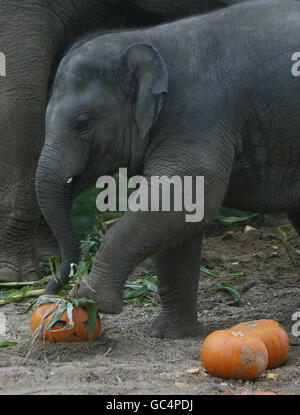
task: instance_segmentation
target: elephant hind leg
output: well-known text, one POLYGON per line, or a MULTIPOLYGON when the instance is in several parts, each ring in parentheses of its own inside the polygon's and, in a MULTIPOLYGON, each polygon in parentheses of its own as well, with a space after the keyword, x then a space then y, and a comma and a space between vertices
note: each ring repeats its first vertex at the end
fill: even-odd
POLYGON ((267 216, 263 223, 263 226, 275 228, 283 225, 288 223, 289 221, 286 214, 279 213, 281 214, 272 214, 267 216))
MULTIPOLYGON (((299 236, 300 236, 300 212, 298 213, 290 213, 287 215, 289 219, 299 236)), ((300 302, 299 302, 297 307, 297 311, 300 311, 300 302)), ((299 260, 297 265, 295 265, 299 267, 299 260)))
POLYGON ((153 257, 154 264, 158 277, 158 287, 162 305, 162 309, 160 314, 153 322, 151 328, 151 335, 155 337, 164 338, 175 339, 193 336, 199 336, 201 332, 200 324, 197 319, 197 309, 196 309, 198 285, 200 270, 202 235, 202 231, 201 233, 163 251, 153 257))
POLYGON ((300 212, 298 213, 291 213, 287 214, 288 218, 299 235, 300 235, 300 212))

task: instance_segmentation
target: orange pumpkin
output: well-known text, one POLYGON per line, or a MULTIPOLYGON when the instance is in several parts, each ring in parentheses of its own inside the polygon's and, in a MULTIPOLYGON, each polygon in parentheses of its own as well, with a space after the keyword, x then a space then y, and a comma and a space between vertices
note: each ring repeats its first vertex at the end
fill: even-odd
POLYGON ((204 340, 201 352, 201 360, 207 372, 214 376, 223 378, 240 379, 254 379, 261 375, 266 369, 268 362, 268 354, 267 349, 263 342, 258 338, 245 333, 240 330, 230 330, 219 330, 212 333, 204 340))
MULTIPOLYGON (((63 330, 63 327, 67 327, 70 323, 66 309, 62 314, 58 321, 53 326, 46 330, 42 331, 39 337, 51 342, 80 342, 89 340, 88 317, 87 310, 81 307, 77 307, 73 306, 72 315, 74 327, 63 330)), ((30 322, 32 332, 34 333, 39 326, 43 318, 52 310, 56 307, 56 303, 44 303, 37 307, 32 314, 30 322)), ((96 325, 93 335, 93 340, 97 339, 100 333, 101 327, 101 320, 97 316, 96 325)), ((53 313, 45 319, 44 328, 50 323, 55 313, 53 313)))
POLYGON ((289 349, 289 338, 286 332, 282 326, 277 322, 273 320, 261 319, 262 320, 257 320, 246 322, 241 323, 232 327, 231 330, 242 330, 246 333, 259 337, 263 341, 266 346, 268 351, 269 359, 268 368, 274 368, 278 366, 283 363, 286 359, 288 355, 289 349))

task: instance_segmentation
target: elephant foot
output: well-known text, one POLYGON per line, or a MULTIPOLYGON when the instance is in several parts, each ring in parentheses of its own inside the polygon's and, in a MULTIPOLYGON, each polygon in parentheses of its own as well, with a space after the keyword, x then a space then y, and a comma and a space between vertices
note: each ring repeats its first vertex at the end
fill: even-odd
MULTIPOLYGON (((109 314, 117 314, 121 313, 123 306, 123 301, 118 294, 110 290, 99 290, 99 288, 95 289, 92 282, 92 278, 88 278, 82 282, 77 295, 82 298, 86 298, 94 300, 97 304, 98 311, 102 313, 109 314)), ((72 292, 74 295, 74 288, 72 292)))
POLYGON ((8 282, 19 281, 19 275, 20 273, 18 269, 17 269, 12 265, 10 265, 5 263, 1 264, 0 262, 0 281, 3 282, 8 282))
POLYGON ((189 337, 197 337, 201 336, 202 332, 201 324, 199 322, 196 318, 191 318, 191 319, 176 315, 174 313, 170 313, 162 311, 160 315, 154 320, 151 326, 150 331, 151 336, 163 339, 179 339, 189 337))
POLYGON ((101 301, 97 300, 98 311, 105 314, 120 314, 122 310, 123 307, 122 302, 119 301, 114 298, 112 298, 109 300, 110 299, 106 297, 105 300, 101 301))
POLYGON ((0 281, 3 282, 8 282, 29 281, 36 281, 40 279, 40 276, 38 271, 34 270, 35 269, 24 271, 23 269, 23 273, 20 269, 16 269, 13 265, 5 263, 1 264, 0 262, 0 281))
POLYGON ((41 278, 38 261, 36 257, 35 244, 35 239, 36 223, 18 220, 11 218, 0 218, 0 281, 4 282, 31 281, 37 280, 41 278))

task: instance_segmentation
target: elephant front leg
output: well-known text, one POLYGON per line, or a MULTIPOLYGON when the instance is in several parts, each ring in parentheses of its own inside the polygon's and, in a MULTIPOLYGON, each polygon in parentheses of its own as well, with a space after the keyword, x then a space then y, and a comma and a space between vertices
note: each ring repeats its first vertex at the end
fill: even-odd
MULTIPOLYGON (((184 205, 183 211, 127 211, 119 221, 108 231, 94 260, 93 267, 90 274, 78 293, 80 297, 86 297, 96 299, 99 311, 106 313, 118 313, 122 311, 124 283, 135 267, 149 257, 154 257, 159 279, 159 289, 162 300, 162 313, 152 327, 152 334, 161 337, 182 337, 199 333, 199 326, 197 322, 196 307, 197 286, 199 277, 201 236, 205 225, 209 224, 217 213, 222 203, 228 185, 233 153, 229 153, 228 148, 220 154, 214 149, 205 149, 202 145, 201 150, 202 160, 200 165, 198 152, 193 147, 185 156, 189 162, 186 167, 182 161, 182 151, 177 150, 173 158, 169 153, 170 146, 166 157, 160 156, 165 160, 173 160, 173 166, 181 165, 180 176, 196 176, 190 166, 199 166, 197 170, 198 176, 205 177, 204 200, 202 195, 196 204, 199 208, 204 206, 204 218, 191 222, 187 214, 192 212, 184 205)), ((170 171, 171 167, 157 166, 158 161, 154 160, 153 164, 147 169, 147 177, 157 176, 157 171, 162 175, 173 177, 179 174, 177 169, 170 171)), ((187 188, 190 193, 195 191, 187 188)), ((159 200, 163 200, 161 193, 159 200)))
POLYGON ((167 249, 153 257, 154 263, 158 277, 158 287, 162 305, 162 309, 160 315, 156 318, 151 327, 151 335, 155 337, 164 338, 175 339, 193 336, 199 336, 201 332, 200 324, 197 319, 197 309, 196 307, 201 255, 202 233, 194 237, 188 238, 175 246, 167 249))
POLYGON ((128 211, 124 215, 106 234, 101 246, 94 259, 92 270, 86 280, 84 280, 78 292, 79 297, 85 297, 94 299, 97 303, 99 311, 111 314, 120 313, 123 305, 123 293, 126 280, 135 267, 149 257, 165 249, 176 240, 176 230, 185 228, 184 215, 178 212, 134 212, 128 211))

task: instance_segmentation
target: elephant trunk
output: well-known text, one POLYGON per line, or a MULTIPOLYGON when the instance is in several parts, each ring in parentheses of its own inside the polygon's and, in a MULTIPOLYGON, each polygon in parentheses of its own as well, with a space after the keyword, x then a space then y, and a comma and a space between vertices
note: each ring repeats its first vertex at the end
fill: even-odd
POLYGON ((36 176, 36 192, 38 201, 43 215, 53 232, 58 241, 62 259, 60 274, 61 278, 53 278, 48 284, 45 290, 45 294, 55 294, 69 281, 70 269, 72 263, 78 264, 79 260, 79 246, 77 236, 74 229, 71 218, 72 204, 72 185, 67 183, 67 177, 60 177, 61 166, 50 153, 49 149, 44 149, 42 153, 38 164, 36 176))

